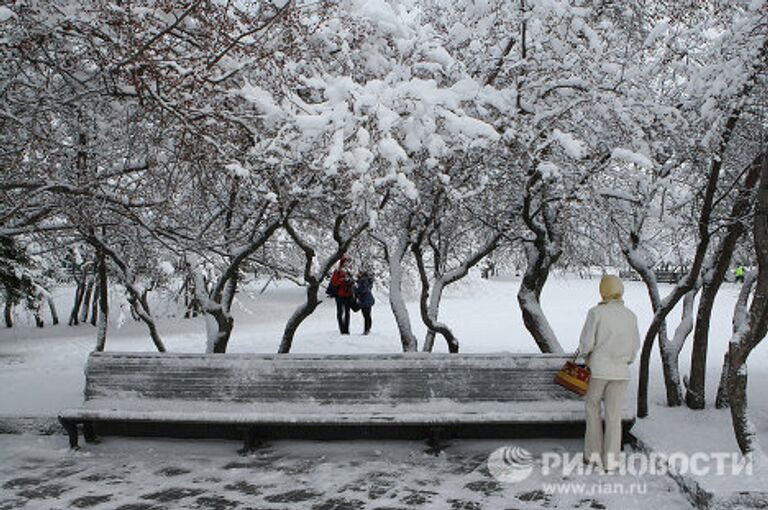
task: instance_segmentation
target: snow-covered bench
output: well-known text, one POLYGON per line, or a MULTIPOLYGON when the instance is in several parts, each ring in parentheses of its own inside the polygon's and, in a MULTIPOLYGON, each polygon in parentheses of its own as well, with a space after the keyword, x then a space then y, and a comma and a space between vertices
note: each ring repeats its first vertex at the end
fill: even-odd
MULTIPOLYGON (((297 355, 130 353, 92 353, 86 367, 85 401, 82 407, 62 410, 58 418, 69 434, 71 447, 78 447, 78 425, 82 425, 86 442, 95 438, 95 432, 114 432, 131 435, 204 436, 230 436, 235 430, 244 435, 248 449, 261 434, 281 432, 290 436, 351 437, 352 431, 367 431, 368 437, 429 437, 440 433, 460 437, 579 434, 584 426, 583 400, 553 383, 554 375, 568 357, 561 355, 525 354, 429 354, 425 353, 350 355, 297 355)), ((624 416, 629 426, 634 421, 634 406, 628 403, 624 416)))

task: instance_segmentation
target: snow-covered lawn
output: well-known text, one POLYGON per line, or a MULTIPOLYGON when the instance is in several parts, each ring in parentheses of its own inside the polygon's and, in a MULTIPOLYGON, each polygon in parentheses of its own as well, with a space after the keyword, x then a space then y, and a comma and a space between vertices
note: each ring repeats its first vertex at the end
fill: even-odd
MULTIPOLYGON (((82 401, 83 365, 94 344, 95 329, 89 325, 75 327, 61 326, 37 329, 28 324, 0 331, 0 416, 54 416, 61 407, 76 406, 82 401)), ((730 335, 730 320, 738 286, 725 283, 715 304, 710 341, 707 390, 710 409, 698 412, 663 408, 664 398, 657 352, 653 357, 650 417, 637 423, 633 432, 653 447, 666 452, 736 452, 728 411, 717 411, 712 408, 722 360, 730 335)), ((488 281, 475 278, 448 291, 440 317, 455 329, 464 352, 535 352, 535 345, 523 327, 516 299, 518 282, 511 278, 488 281)), ((385 294, 378 292, 373 314, 373 333, 362 337, 362 316, 353 314, 351 336, 339 336, 335 324, 335 307, 329 299, 300 328, 293 345, 293 352, 337 353, 396 352, 401 348, 385 294)), ((183 475, 203 480, 206 464, 227 463, 210 457, 230 455, 235 446, 205 442, 174 449, 162 441, 134 443, 110 439, 82 456, 67 457, 63 438, 24 439, 17 452, 13 437, 2 437, 2 457, 14 456, 17 468, 28 454, 35 458, 48 456, 55 462, 91 462, 95 457, 118 463, 111 455, 132 443, 149 456, 130 460, 140 466, 152 453, 170 447, 168 462, 185 468, 199 459, 193 475, 183 475)), ((263 294, 241 295, 235 307, 236 323, 229 350, 233 352, 276 352, 285 321, 302 298, 302 289, 286 282, 269 287, 263 294)), ((559 276, 547 284, 542 298, 544 309, 566 350, 575 349, 585 311, 598 300, 597 281, 559 276)), ((763 445, 768 444, 768 357, 768 342, 755 349, 749 364, 749 407, 763 445)), ((160 331, 170 351, 202 352, 206 344, 202 319, 166 318, 159 321, 160 331)), ((110 324, 107 350, 152 350, 152 346, 143 324, 122 318, 122 325, 110 324)), ((345 446, 333 451, 333 461, 309 461, 315 479, 321 470, 329 483, 340 469, 336 464, 364 462, 366 472, 377 473, 381 459, 368 444, 368 453, 344 458, 345 446)), ((638 314, 642 331, 652 316, 643 284, 626 282, 625 303, 638 314)), ((726 491, 737 486, 741 490, 766 490, 768 479, 762 471, 733 485, 730 480, 706 478, 712 491, 726 491)), ((293 455, 319 458, 326 447, 279 443, 293 455)), ((474 442, 462 442, 451 448, 470 448, 469 458, 485 457, 493 450, 474 442)), ((563 444, 575 451, 579 445, 566 441, 529 443, 532 450, 563 444)), ((424 337, 414 301, 408 304, 417 336, 424 337)), ((473 467, 472 476, 444 484, 459 489, 480 476, 473 467)), ((61 315, 66 316, 70 290, 57 295, 61 315)), ((434 486, 423 490, 440 492, 438 509, 450 507, 442 488, 434 486)), ((400 452, 396 463, 411 458, 395 443, 386 442, 386 448, 400 452)), ((681 353, 681 373, 688 373, 690 346, 681 353)), ((287 480, 274 482, 286 491, 299 488, 287 480)), ((413 474, 413 491, 418 487, 417 479, 429 473, 413 474)), ((404 449, 411 453, 421 451, 412 443, 404 449)), ((669 325, 673 328, 680 315, 676 310, 669 325)), ((235 479, 210 483, 226 485, 239 482, 235 479)), ((354 483, 349 474, 338 474, 347 483, 354 483)), ((437 339, 437 350, 446 351, 444 343, 437 339)), ((510 507, 526 507, 518 501, 509 502, 510 507)), ((311 489, 328 493, 327 486, 315 487, 311 489)), ((397 507, 396 501, 387 500, 385 505, 397 507)), ((107 474, 111 469, 104 465, 99 469, 107 474)), ((242 472, 242 481, 251 480, 242 472)), ((531 502, 534 508, 544 503, 531 502)), ((140 477, 131 483, 143 483, 140 477)))

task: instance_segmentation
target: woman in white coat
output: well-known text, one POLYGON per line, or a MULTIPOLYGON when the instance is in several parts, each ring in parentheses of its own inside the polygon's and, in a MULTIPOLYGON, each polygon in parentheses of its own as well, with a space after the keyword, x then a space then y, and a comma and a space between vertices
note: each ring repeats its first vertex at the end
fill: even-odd
POLYGON ((606 275, 601 278, 599 289, 603 301, 589 310, 580 337, 579 353, 584 356, 591 371, 591 376, 586 397, 586 428, 584 454, 585 462, 601 464, 606 471, 618 469, 622 435, 621 422, 625 396, 630 376, 629 366, 634 362, 640 343, 637 319, 634 313, 624 306, 622 298, 624 289, 620 279, 612 275, 606 275), (604 407, 605 433, 600 415, 601 401, 604 407))

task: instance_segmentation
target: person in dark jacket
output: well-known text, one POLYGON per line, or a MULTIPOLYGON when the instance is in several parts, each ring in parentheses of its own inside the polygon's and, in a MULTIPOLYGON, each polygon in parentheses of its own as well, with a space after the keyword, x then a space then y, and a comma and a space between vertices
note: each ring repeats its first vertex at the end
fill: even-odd
POLYGON ((372 293, 373 278, 367 271, 363 271, 358 276, 354 290, 354 294, 364 318, 364 335, 369 335, 372 326, 371 311, 372 307, 375 303, 375 299, 372 293))
POLYGON ((331 285, 335 290, 335 297, 337 308, 337 320, 339 328, 341 334, 349 334, 350 310, 352 303, 354 282, 351 274, 348 269, 349 263, 349 258, 344 254, 340 260, 338 268, 333 273, 331 279, 331 285))

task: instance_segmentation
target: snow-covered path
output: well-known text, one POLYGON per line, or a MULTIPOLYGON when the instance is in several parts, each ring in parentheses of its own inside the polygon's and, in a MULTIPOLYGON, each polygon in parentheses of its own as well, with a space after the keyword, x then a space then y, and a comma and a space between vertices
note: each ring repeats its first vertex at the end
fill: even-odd
MULTIPOLYGON (((88 446, 79 452, 69 452, 64 437, 45 437, 0 435, 0 447, 4 458, 0 466, 0 509, 41 510, 76 508, 135 510, 185 509, 309 509, 316 510, 431 509, 482 510, 568 508, 629 510, 654 508, 683 509, 692 508, 672 480, 664 476, 645 476, 641 481, 630 476, 583 475, 543 477, 538 469, 527 479, 518 483, 502 483, 490 476, 486 460, 491 451, 511 443, 495 440, 455 441, 437 457, 425 453, 425 444, 412 441, 352 441, 336 442, 276 441, 244 458, 235 453, 240 443, 229 441, 156 440, 107 438, 102 444, 88 446), (546 484, 568 483, 570 494, 554 487, 546 484)), ((554 450, 576 452, 581 446, 578 440, 521 440, 514 443, 535 453, 554 450)))

